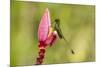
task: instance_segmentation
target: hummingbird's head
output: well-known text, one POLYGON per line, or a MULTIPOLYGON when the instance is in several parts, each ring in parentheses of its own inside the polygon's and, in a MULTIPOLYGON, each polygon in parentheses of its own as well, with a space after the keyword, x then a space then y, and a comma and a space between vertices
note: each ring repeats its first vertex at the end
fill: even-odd
POLYGON ((58 18, 54 20, 56 21, 54 22, 60 22, 60 19, 58 18))

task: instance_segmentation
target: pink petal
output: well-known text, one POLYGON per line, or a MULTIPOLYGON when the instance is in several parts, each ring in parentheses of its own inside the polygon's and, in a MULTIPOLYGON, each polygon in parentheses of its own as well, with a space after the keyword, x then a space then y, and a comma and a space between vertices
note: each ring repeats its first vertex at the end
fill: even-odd
POLYGON ((53 32, 52 32, 50 36, 46 39, 45 43, 50 45, 51 47, 56 40, 57 38, 57 32, 55 31, 53 32))
POLYGON ((38 40, 41 41, 45 41, 48 35, 49 29, 49 28, 51 25, 50 17, 48 8, 46 8, 45 12, 42 17, 39 25, 38 34, 38 40))
POLYGON ((53 33, 53 37, 50 43, 50 47, 53 45, 57 38, 57 32, 55 30, 53 33))

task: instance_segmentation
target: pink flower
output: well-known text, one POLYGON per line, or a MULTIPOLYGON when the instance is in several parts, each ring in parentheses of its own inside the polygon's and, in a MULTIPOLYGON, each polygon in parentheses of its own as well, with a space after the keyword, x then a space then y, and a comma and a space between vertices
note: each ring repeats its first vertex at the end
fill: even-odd
POLYGON ((42 64, 43 63, 43 59, 45 55, 43 54, 45 54, 45 50, 47 46, 52 46, 53 44, 56 40, 57 36, 57 32, 52 30, 54 29, 51 27, 51 25, 50 16, 48 8, 47 7, 41 19, 39 26, 38 33, 38 37, 39 45, 38 45, 40 52, 39 50, 39 55, 37 59, 36 64, 42 64))
POLYGON ((53 44, 56 39, 56 35, 57 35, 56 31, 53 31, 51 25, 50 16, 48 8, 46 8, 45 12, 42 17, 39 25, 38 34, 38 40, 40 44, 40 46, 45 47, 50 44, 53 44))
POLYGON ((48 35, 49 31, 49 29, 51 25, 50 17, 48 8, 46 8, 45 12, 42 17, 39 25, 38 33, 38 37, 39 41, 45 41, 48 35))

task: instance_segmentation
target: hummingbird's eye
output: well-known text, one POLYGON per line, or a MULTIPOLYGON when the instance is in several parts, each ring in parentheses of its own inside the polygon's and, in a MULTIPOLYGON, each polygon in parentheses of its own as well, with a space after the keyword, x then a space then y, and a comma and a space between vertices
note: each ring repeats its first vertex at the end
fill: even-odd
POLYGON ((60 22, 60 19, 55 19, 55 22, 60 22))

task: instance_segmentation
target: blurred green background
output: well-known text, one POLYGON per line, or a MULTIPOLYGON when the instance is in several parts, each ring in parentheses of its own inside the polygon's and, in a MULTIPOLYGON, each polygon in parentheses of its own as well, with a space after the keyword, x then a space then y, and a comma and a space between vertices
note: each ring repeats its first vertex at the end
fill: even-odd
POLYGON ((59 18, 61 22, 61 28, 64 35, 67 40, 68 40, 69 44, 74 51, 75 51, 75 55, 71 54, 71 53, 68 48, 65 41, 62 39, 60 39, 58 38, 54 45, 52 47, 48 47, 46 50, 45 58, 43 64, 55 64, 62 63, 79 62, 86 62, 95 61, 95 6, 93 5, 83 5, 65 4, 50 3, 36 2, 31 2, 15 1, 11 1, 11 10, 10 17, 11 15, 10 32, 10 53, 10 62, 11 66, 16 65, 31 65, 35 64, 36 60, 36 58, 38 55, 38 41, 37 36, 38 26, 40 22, 42 16, 46 8, 48 8, 50 12, 51 21, 53 22, 56 18, 59 18))

